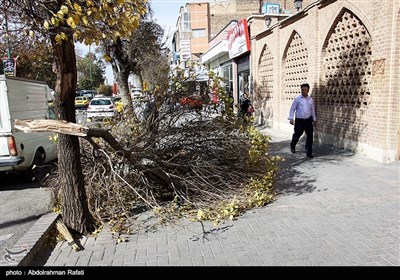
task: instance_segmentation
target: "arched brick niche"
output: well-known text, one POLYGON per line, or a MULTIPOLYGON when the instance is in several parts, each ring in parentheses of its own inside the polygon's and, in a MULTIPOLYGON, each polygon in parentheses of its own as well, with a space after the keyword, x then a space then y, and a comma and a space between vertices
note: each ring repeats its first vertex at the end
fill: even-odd
POLYGON ((259 74, 259 82, 258 86, 260 91, 257 91, 256 99, 270 100, 273 99, 273 94, 274 86, 273 88, 274 75, 273 60, 273 56, 270 50, 266 44, 261 53, 258 64, 259 74))
POLYGON ((283 101, 286 103, 291 103, 295 97, 300 94, 300 84, 307 82, 308 76, 308 51, 304 41, 297 32, 293 32, 288 44, 283 58, 284 72, 284 90, 283 101))
POLYGON ((317 100, 317 118, 319 118, 319 127, 320 131, 335 137, 335 145, 347 145, 348 140, 355 141, 352 143, 369 142, 369 121, 367 117, 367 113, 371 103, 372 57, 371 47, 372 43, 371 37, 366 28, 359 18, 345 7, 338 15, 329 32, 323 45, 322 56, 323 65, 321 75, 322 81, 317 100))
POLYGON ((270 50, 267 45, 264 45, 258 61, 258 76, 257 83, 254 88, 255 89, 254 104, 256 108, 255 115, 256 118, 259 118, 259 123, 262 124, 272 125, 273 111, 274 106, 273 103, 278 101, 274 96, 274 73, 273 56, 270 50))
POLYGON ((367 108, 370 102, 370 87, 372 74, 371 47, 371 37, 362 22, 352 13, 345 8, 338 16, 324 45, 324 56, 323 60, 324 76, 324 89, 321 93, 319 102, 322 105, 338 107, 367 108))

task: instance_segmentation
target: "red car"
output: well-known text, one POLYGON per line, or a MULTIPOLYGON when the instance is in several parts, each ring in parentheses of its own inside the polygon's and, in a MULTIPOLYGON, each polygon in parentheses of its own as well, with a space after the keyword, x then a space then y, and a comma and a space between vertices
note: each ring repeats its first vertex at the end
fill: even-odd
POLYGON ((203 102, 200 96, 196 95, 192 95, 194 96, 185 97, 180 99, 179 101, 180 105, 186 108, 193 109, 202 109, 203 102))

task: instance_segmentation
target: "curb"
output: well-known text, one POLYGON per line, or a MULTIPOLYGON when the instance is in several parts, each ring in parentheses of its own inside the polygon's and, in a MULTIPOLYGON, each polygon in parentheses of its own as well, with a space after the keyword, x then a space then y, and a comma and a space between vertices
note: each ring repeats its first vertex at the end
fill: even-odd
POLYGON ((45 244, 46 238, 51 229, 54 228, 56 219, 59 217, 59 214, 53 212, 42 215, 35 223, 22 238, 18 240, 16 244, 9 250, 7 249, 5 253, 2 257, 0 261, 0 266, 27 266, 31 263, 35 256, 41 249, 45 244))

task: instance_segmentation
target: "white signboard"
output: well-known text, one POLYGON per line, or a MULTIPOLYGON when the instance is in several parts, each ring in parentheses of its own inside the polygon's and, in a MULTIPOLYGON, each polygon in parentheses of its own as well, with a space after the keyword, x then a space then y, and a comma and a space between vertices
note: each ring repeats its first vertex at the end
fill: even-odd
POLYGON ((180 48, 181 60, 184 61, 189 60, 191 56, 191 44, 190 40, 185 39, 180 41, 180 48))

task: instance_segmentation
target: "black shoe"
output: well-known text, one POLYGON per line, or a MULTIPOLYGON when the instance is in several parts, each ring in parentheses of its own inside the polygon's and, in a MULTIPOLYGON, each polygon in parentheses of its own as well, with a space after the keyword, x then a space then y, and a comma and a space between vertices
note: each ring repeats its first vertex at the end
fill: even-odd
POLYGON ((294 148, 292 148, 290 149, 293 154, 297 153, 296 152, 294 148))
POLYGON ((307 154, 307 157, 311 158, 315 157, 311 154, 307 154))

